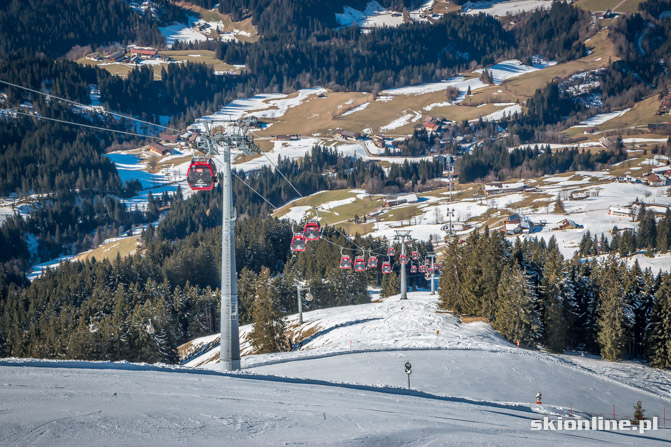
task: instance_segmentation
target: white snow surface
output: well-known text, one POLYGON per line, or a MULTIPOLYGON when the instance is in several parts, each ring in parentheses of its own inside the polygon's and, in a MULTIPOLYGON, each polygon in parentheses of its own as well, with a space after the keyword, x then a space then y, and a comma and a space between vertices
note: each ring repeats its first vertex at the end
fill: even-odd
POLYGON ((457 88, 462 94, 467 92, 469 85, 472 91, 488 86, 478 78, 471 78, 467 79, 462 76, 457 76, 444 81, 433 83, 422 84, 411 86, 388 89, 381 92, 382 96, 378 97, 378 100, 387 96, 406 95, 417 95, 442 91, 447 89, 449 87, 457 88))
POLYGON ((523 12, 530 11, 537 9, 547 9, 551 8, 553 0, 514 0, 501 2, 493 1, 480 1, 468 2, 462 7, 465 12, 470 15, 483 13, 498 17, 518 14, 523 12))
POLYGON ((180 23, 175 23, 164 27, 160 27, 159 29, 166 39, 167 46, 171 47, 176 40, 184 43, 206 41, 207 37, 191 27, 198 20, 196 17, 188 15, 188 24, 180 23))
MULTIPOLYGON (((497 121, 502 119, 506 116, 514 115, 516 112, 521 114, 522 110, 520 105, 515 104, 515 105, 508 106, 502 109, 492 113, 481 118, 484 121, 497 121)), ((477 119, 472 121, 478 121, 477 119)))
POLYGON ((588 127, 597 126, 602 124, 613 119, 622 116, 632 109, 628 108, 623 110, 600 114, 598 114, 582 122, 574 127, 588 127))
MULTIPOLYGON (((554 355, 517 348, 499 337, 486 323, 465 324, 449 313, 437 313, 437 298, 426 292, 410 292, 405 302, 395 296, 376 303, 304 312, 303 330, 313 330, 300 351, 243 357, 241 373, 218 373, 216 363, 201 369, 175 366, 101 362, 0 359, 1 410, 0 415, 0 444, 5 445, 213 445, 260 446, 280 445, 377 446, 403 445, 480 446, 529 446, 666 445, 671 439, 670 429, 644 433, 530 431, 530 421, 544 417, 573 416, 585 418, 612 413, 614 404, 618 419, 631 418, 635 401, 642 400, 648 417, 663 415, 663 409, 671 407, 671 373, 632 363, 613 363, 576 355, 554 355), (412 363, 409 389, 403 363, 412 363), (533 403, 535 393, 543 392, 543 405, 533 403)), ((295 315, 288 317, 288 326, 298 325, 295 315)), ((214 341, 216 334, 193 342, 214 341)), ((249 330, 248 325, 240 330, 243 337, 249 330)))
MULTIPOLYGON (((506 80, 518 77, 528 73, 557 64, 555 62, 534 64, 536 66, 529 66, 524 64, 518 60, 508 60, 496 64, 486 69, 492 73, 493 79, 495 84, 500 84, 506 80)), ((478 69, 474 72, 482 73, 484 69, 478 69)))

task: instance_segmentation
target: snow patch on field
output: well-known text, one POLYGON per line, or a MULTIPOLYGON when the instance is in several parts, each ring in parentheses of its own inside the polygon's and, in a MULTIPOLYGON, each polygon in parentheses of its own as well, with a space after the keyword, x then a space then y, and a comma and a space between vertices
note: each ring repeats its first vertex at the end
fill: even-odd
POLYGON ((421 114, 417 112, 410 111, 410 113, 406 113, 400 117, 394 120, 388 124, 384 126, 380 127, 380 131, 384 132, 402 127, 410 122, 415 122, 421 119, 421 114))
MULTIPOLYGON (((497 111, 483 117, 482 118, 483 121, 497 121, 503 119, 504 117, 513 115, 516 113, 521 114, 522 110, 521 106, 516 104, 516 105, 509 106, 497 111)), ((476 121, 478 120, 473 120, 476 121)))
MULTIPOLYGON (((554 61, 549 63, 541 62, 534 64, 534 66, 529 66, 524 64, 518 60, 508 60, 496 64, 486 69, 492 74, 494 82, 497 85, 502 83, 506 80, 515 78, 556 64, 554 61)), ((474 71, 481 74, 485 69, 479 69, 474 71)))
POLYGON ((170 47, 177 41, 185 43, 206 41, 208 38, 196 30, 192 28, 193 24, 198 20, 196 17, 188 15, 188 24, 180 23, 175 23, 164 27, 160 27, 159 29, 166 39, 167 46, 170 47))
POLYGON ((466 93, 470 86, 472 92, 473 91, 488 86, 478 78, 471 78, 467 79, 461 75, 441 82, 422 84, 411 86, 388 89, 381 92, 381 95, 389 96, 404 95, 417 95, 437 92, 445 90, 449 87, 457 88, 462 94, 466 93))
POLYGON ((520 14, 520 13, 537 9, 550 9, 553 2, 552 0, 513 0, 500 2, 493 1, 489 2, 485 1, 469 2, 463 5, 462 10, 471 15, 475 15, 483 13, 498 17, 520 14))
POLYGON ((615 118, 620 117, 632 109, 628 108, 623 110, 600 114, 598 114, 593 117, 581 122, 579 125, 573 127, 591 127, 600 125, 615 118))
POLYGON ((358 199, 355 197, 350 197, 341 200, 333 201, 322 204, 317 207, 321 210, 328 211, 338 207, 347 205, 355 202, 358 199))
POLYGON ((370 104, 371 103, 367 102, 363 104, 348 111, 343 113, 341 116, 347 116, 354 113, 361 111, 367 108, 370 104))

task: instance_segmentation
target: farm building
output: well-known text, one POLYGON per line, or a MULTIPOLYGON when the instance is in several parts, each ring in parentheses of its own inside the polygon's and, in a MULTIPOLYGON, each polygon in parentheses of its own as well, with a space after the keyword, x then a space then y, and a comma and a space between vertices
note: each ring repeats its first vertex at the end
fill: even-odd
POLYGON ((645 180, 649 186, 666 186, 668 183, 667 179, 654 173, 650 173, 645 176, 645 180))
POLYGON ((576 222, 570 219, 565 218, 557 224, 557 227, 553 229, 556 230, 560 230, 575 229, 582 228, 582 225, 577 224, 576 222))
POLYGON ((360 139, 361 135, 357 132, 350 131, 339 129, 337 129, 334 134, 335 138, 350 141, 355 141, 360 139))
POLYGON ((486 183, 484 186, 484 191, 485 195, 491 195, 507 193, 512 192, 518 192, 526 190, 527 186, 522 182, 505 184, 500 182, 495 182, 493 183, 486 183))
POLYGON ((162 156, 172 154, 172 150, 158 143, 150 143, 152 144, 148 145, 150 151, 162 156))
POLYGON ((610 206, 609 209, 608 215, 612 216, 623 217, 631 217, 632 213, 631 209, 629 208, 618 207, 614 207, 610 206))
POLYGON ((152 48, 130 47, 130 53, 144 59, 158 58, 158 50, 152 48))
POLYGON ((384 207, 390 207, 402 204, 409 203, 417 203, 419 199, 416 194, 410 194, 408 195, 392 197, 388 197, 383 200, 384 207))

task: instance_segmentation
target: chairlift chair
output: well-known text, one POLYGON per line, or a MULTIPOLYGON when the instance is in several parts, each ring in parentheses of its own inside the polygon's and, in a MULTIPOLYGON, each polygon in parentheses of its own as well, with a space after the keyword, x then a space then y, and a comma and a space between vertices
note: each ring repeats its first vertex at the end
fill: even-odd
POLYGON ((305 251, 306 247, 306 237, 301 233, 294 233, 294 234, 291 241, 290 247, 292 251, 296 252, 300 252, 305 251))
POLYGON ((217 173, 215 164, 213 159, 207 158, 196 158, 194 157, 191 162, 187 171, 187 182, 190 188, 197 191, 204 190, 212 190, 216 181, 216 177, 217 173))
POLYGON ((305 225, 303 230, 303 234, 307 241, 315 241, 320 239, 320 226, 317 220, 309 220, 305 225))

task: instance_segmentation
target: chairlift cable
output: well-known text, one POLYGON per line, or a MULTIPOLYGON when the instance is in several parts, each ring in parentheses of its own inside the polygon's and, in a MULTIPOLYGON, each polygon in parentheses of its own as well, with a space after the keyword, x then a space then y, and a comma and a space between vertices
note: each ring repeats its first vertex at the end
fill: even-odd
MULTIPOLYGON (((50 94, 46 93, 6 81, 0 79, 0 83, 42 95, 43 96, 53 98, 57 100, 76 105, 83 107, 92 107, 89 105, 87 105, 50 94)), ((182 131, 171 127, 165 126, 147 121, 142 120, 131 116, 122 114, 120 113, 103 110, 103 113, 131 120, 145 124, 181 133, 182 131)))
POLYGON ((18 111, 14 111, 10 112, 13 113, 41 120, 46 120, 51 121, 88 128, 96 130, 106 131, 110 132, 117 133, 151 139, 160 140, 160 138, 158 137, 146 135, 125 131, 112 129, 80 123, 53 118, 46 117, 27 113, 18 111))

